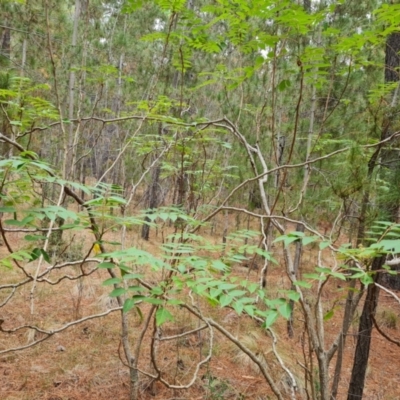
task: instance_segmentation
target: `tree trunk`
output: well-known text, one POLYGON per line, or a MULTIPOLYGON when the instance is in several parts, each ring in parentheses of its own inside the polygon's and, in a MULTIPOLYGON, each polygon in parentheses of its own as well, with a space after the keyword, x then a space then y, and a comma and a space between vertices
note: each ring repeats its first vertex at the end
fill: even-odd
MULTIPOLYGON (((11 29, 4 27, 2 30, 0 40, 0 67, 4 67, 8 67, 10 63, 11 49, 11 29)), ((9 123, 9 119, 4 110, 8 109, 7 108, 7 104, 3 104, 3 111, 1 117, 1 125, 2 132, 5 136, 10 137, 12 136, 12 132, 11 127, 9 123)), ((5 68, 5 72, 2 73, 0 77, 0 89, 8 89, 10 82, 10 76, 5 68)), ((0 145, 0 156, 6 158, 9 156, 10 148, 9 144, 6 142, 2 142, 0 145)), ((8 24, 8 19, 6 21, 8 24)))
MULTIPOLYGON (((367 295, 363 308, 358 331, 357 342, 347 400, 357 400, 362 398, 369 355, 371 340, 371 335, 373 324, 373 318, 376 312, 379 294, 379 290, 375 285, 371 284, 368 288, 367 295)), ((399 76, 400 58, 399 54, 400 48, 400 33, 396 32, 387 37, 385 57, 385 83, 387 83, 399 81, 399 76)), ((381 151, 382 164, 388 168, 392 178, 396 176, 399 168, 398 159, 394 159, 394 152, 390 150, 381 151)), ((384 213, 389 209, 388 219, 395 221, 397 215, 398 199, 391 199, 388 201, 382 201, 378 206, 378 210, 384 213)), ((384 120, 382 129, 381 140, 385 139, 390 135, 391 127, 393 124, 393 117, 390 113, 384 120)), ((378 257, 373 260, 372 266, 372 270, 377 270, 381 269, 385 261, 385 257, 378 257)), ((394 107, 397 101, 397 89, 392 97, 391 108, 394 107)), ((374 282, 378 282, 380 278, 380 274, 374 275, 374 282)), ((375 153, 372 158, 376 157, 378 153, 375 153)))
MULTIPOLYGON (((378 303, 379 293, 379 288, 373 284, 368 285, 367 294, 359 324, 357 343, 352 373, 349 387, 347 400, 357 400, 362 399, 365 380, 368 363, 371 339, 371 335, 373 326, 373 318, 375 315, 378 303)), ((385 257, 378 257, 373 260, 372 267, 372 271, 381 269, 385 261, 385 257)), ((379 282, 380 274, 378 273, 374 277, 374 282, 379 282)))
MULTIPOLYGON (((9 28, 3 27, 0 40, 1 40, 0 44, 1 48, 0 59, 0 65, 3 66, 8 66, 11 53, 11 31, 9 28)), ((5 21, 9 22, 8 20, 5 21)))
POLYGON ((399 81, 399 77, 400 59, 399 55, 400 47, 400 32, 395 32, 390 35, 387 39, 386 43, 385 56, 385 83, 387 83, 399 81))
MULTIPOLYGON (((302 242, 299 238, 296 242, 294 261, 294 270, 297 278, 299 272, 301 261, 302 251, 303 245, 302 247, 302 242)), ((291 313, 289 318, 287 322, 287 332, 289 337, 292 338, 294 333, 293 328, 293 316, 294 306, 295 304, 293 300, 290 300, 289 303, 291 311, 291 313)), ((303 224, 299 223, 298 223, 296 227, 296 231, 299 232, 304 232, 305 229, 303 224)), ((291 290, 295 290, 295 286, 292 284, 291 286, 291 290)))
MULTIPOLYGON (((74 124, 70 122, 69 129, 68 138, 66 139, 67 145, 66 153, 64 158, 66 162, 64 166, 64 178, 69 178, 73 179, 75 172, 76 144, 74 138, 74 124)), ((74 118, 75 98, 75 73, 73 68, 71 68, 69 76, 68 97, 68 117, 70 121, 74 118)), ((75 0, 75 8, 74 17, 72 38, 71 43, 71 47, 75 53, 75 51, 77 44, 78 32, 78 28, 80 13, 80 0, 75 0)), ((75 58, 77 54, 73 54, 73 58, 75 58)), ((70 66, 74 67, 74 65, 70 66)))
POLYGON ((332 386, 331 393, 331 399, 336 399, 342 370, 343 361, 343 357, 345 349, 346 339, 346 334, 350 326, 353 314, 352 312, 353 308, 354 294, 355 280, 351 280, 347 296, 345 310, 343 320, 343 325, 340 342, 338 346, 336 361, 335 369, 332 386))
MULTIPOLYGON (((159 164, 154 167, 152 178, 152 183, 148 189, 147 196, 148 206, 150 210, 156 208, 158 205, 158 200, 159 180, 161 169, 159 164)), ((150 225, 149 224, 150 220, 147 216, 145 220, 146 223, 142 226, 141 237, 145 240, 149 240, 150 225)))

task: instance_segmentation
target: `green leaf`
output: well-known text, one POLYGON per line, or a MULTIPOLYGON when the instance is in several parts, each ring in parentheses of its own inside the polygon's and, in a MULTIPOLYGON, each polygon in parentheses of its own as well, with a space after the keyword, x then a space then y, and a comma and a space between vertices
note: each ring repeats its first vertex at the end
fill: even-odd
POLYGON ((308 279, 319 280, 323 281, 327 279, 327 277, 328 276, 319 274, 313 273, 305 273, 304 272, 303 277, 308 279))
POLYGON ((160 307, 156 312, 156 325, 159 326, 168 321, 173 321, 174 319, 171 313, 166 309, 162 307, 160 307))
POLYGON ((219 303, 217 299, 210 297, 206 297, 207 302, 213 307, 216 307, 219 303))
POLYGON ((0 261, 1 265, 5 266, 6 268, 11 269, 13 268, 13 266, 10 260, 8 259, 4 259, 0 261))
POLYGON ((373 283, 374 281, 372 277, 368 274, 364 274, 360 279, 360 280, 365 286, 369 286, 368 285, 373 283))
POLYGON ((32 250, 31 256, 31 260, 33 261, 39 258, 41 254, 41 250, 42 249, 36 248, 32 250))
POLYGON ((176 305, 174 306, 178 305, 178 306, 183 304, 183 301, 182 301, 178 299, 170 299, 166 301, 167 305, 176 305))
POLYGON ((249 316, 253 317, 254 315, 254 306, 252 305, 246 305, 244 306, 244 310, 249 316))
POLYGON ((332 271, 330 274, 336 278, 340 279, 344 281, 346 281, 347 277, 342 273, 340 273, 332 271))
POLYGON ((330 241, 322 241, 321 243, 320 241, 319 248, 320 250, 324 250, 326 248, 330 245, 330 241))
POLYGON ((294 301, 297 302, 300 298, 300 294, 293 290, 288 290, 287 293, 287 295, 289 299, 294 301))
POLYGON ((222 282, 221 284, 218 284, 218 288, 222 290, 229 290, 234 289, 239 285, 235 284, 234 284, 226 282, 222 282))
POLYGON ((121 283, 122 279, 120 278, 110 278, 108 279, 101 284, 104 286, 105 286, 117 284, 121 283))
POLYGON ((292 311, 291 307, 290 307, 289 303, 286 303, 277 308, 279 312, 285 319, 289 319, 291 315, 292 311))
POLYGON ((134 307, 135 307, 136 303, 136 301, 132 298, 128 298, 130 299, 126 299, 123 306, 123 312, 125 313, 129 311, 134 307))
POLYGON ((259 287, 259 284, 255 283, 251 283, 248 287, 248 289, 250 293, 254 293, 259 287))
POLYGON ((362 277, 366 274, 364 271, 359 271, 361 272, 357 272, 350 275, 349 278, 354 279, 358 279, 362 277))
POLYGON ((272 326, 272 325, 276 320, 278 316, 278 312, 275 310, 269 310, 267 316, 265 323, 265 327, 268 328, 272 326))
POLYGON ((235 302, 234 304, 233 302, 233 308, 237 313, 238 314, 240 315, 242 312, 244 308, 244 307, 243 303, 239 302, 235 302))
POLYGON ((147 289, 141 286, 130 286, 126 289, 129 291, 138 292, 143 292, 147 290, 147 289))
POLYGON ((216 299, 221 295, 222 291, 222 289, 218 288, 211 288, 209 293, 212 298, 216 299))
POLYGON ((181 274, 185 274, 186 272, 186 266, 183 264, 179 264, 177 268, 178 270, 181 274))
POLYGON ((233 290, 229 292, 229 295, 232 297, 241 297, 247 293, 246 291, 242 290, 233 290))
POLYGON ((288 80, 282 80, 278 85, 278 87, 277 87, 279 91, 283 91, 291 86, 291 82, 288 80))
POLYGON ((139 279, 143 278, 143 274, 135 273, 127 273, 129 274, 124 274, 123 277, 124 280, 133 279, 139 279))
POLYGON ((243 297, 238 300, 238 302, 239 302, 243 304, 254 304, 255 302, 255 298, 249 297, 243 297))
POLYGON ((213 260, 211 264, 213 269, 220 271, 226 271, 228 268, 228 266, 221 261, 219 260, 213 260))
POLYGON ((386 239, 382 240, 377 243, 371 245, 370 248, 375 249, 382 249, 385 251, 392 253, 400 253, 400 240, 396 239, 386 239))
POLYGON ((319 266, 315 267, 315 270, 320 273, 327 274, 331 274, 332 270, 328 268, 324 267, 317 267, 319 266))
POLYGON ((163 293, 163 289, 159 287, 156 286, 151 289, 151 293, 154 295, 162 295, 163 293))
POLYGON ((312 284, 309 283, 304 281, 294 281, 293 284, 297 286, 303 287, 308 289, 312 287, 312 284))
MULTIPOLYGON (((16 212, 16 208, 11 206, 3 206, 5 207, 0 207, 0 212, 3 213, 14 213, 16 212)), ((8 223, 8 221, 15 221, 13 220, 9 220, 4 222, 8 223)))
POLYGON ((305 236, 304 238, 303 236, 302 242, 303 246, 307 246, 309 244, 313 243, 319 239, 317 236, 305 236))
POLYGON ((25 240, 30 241, 45 240, 46 238, 45 236, 39 235, 26 235, 24 238, 25 240))
POLYGON ((139 306, 136 306, 135 309, 139 317, 141 323, 142 321, 143 323, 144 318, 141 310, 139 306))
POLYGON ((113 290, 109 295, 111 297, 117 297, 122 295, 126 293, 126 289, 122 288, 117 288, 113 290))
POLYGON ((5 220, 4 222, 5 224, 19 227, 24 226, 25 224, 18 220, 12 219, 10 220, 5 220))
POLYGON ((164 301, 162 299, 150 297, 143 297, 142 300, 150 304, 156 305, 160 305, 164 303, 164 301))
POLYGON ((9 257, 15 260, 20 261, 26 261, 31 260, 31 254, 23 250, 21 250, 8 255, 10 256, 9 257))
POLYGON ((43 258, 47 263, 51 263, 51 260, 49 255, 44 249, 40 249, 41 255, 42 253, 43 258))
POLYGON ((229 305, 233 300, 233 298, 225 294, 222 294, 219 299, 219 300, 221 307, 224 307, 229 305))
POLYGON ((334 310, 332 309, 328 311, 323 318, 325 320, 323 321, 327 321, 329 320, 333 317, 334 313, 334 310))
POLYGON ((121 263, 121 264, 118 265, 119 270, 121 271, 121 275, 124 276, 129 273, 130 273, 132 269, 129 267, 121 263))
POLYGON ((103 262, 98 264, 98 268, 105 269, 110 269, 115 267, 115 264, 110 262, 103 262))
POLYGON ((109 196, 111 197, 107 198, 107 205, 117 204, 118 205, 124 205, 126 204, 126 200, 120 197, 114 196, 109 196))
POLYGON ((198 295, 204 294, 202 293, 208 289, 208 286, 207 285, 203 285, 202 283, 202 285, 194 284, 194 286, 192 287, 195 293, 200 294, 198 295))
POLYGON ((289 234, 290 235, 287 235, 281 236, 277 238, 272 242, 275 243, 276 243, 280 241, 283 241, 286 248, 289 244, 290 244, 299 240, 299 238, 298 236, 289 234))

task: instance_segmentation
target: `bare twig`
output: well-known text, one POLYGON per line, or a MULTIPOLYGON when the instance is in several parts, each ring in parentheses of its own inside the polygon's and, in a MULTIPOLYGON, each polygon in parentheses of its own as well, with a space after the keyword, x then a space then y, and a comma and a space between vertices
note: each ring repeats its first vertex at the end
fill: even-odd
POLYGON ((298 388, 296 380, 293 374, 285 365, 282 359, 277 351, 276 346, 277 339, 275 334, 274 333, 270 327, 268 330, 272 337, 272 345, 274 354, 280 365, 282 369, 286 372, 289 377, 291 381, 291 399, 296 400, 296 394, 295 394, 298 390, 298 388))
POLYGON ((394 298, 399 304, 400 306, 400 299, 396 294, 385 287, 376 282, 374 282, 374 285, 378 287, 383 290, 394 298))
POLYGON ((11 292, 6 298, 0 305, 0 308, 6 305, 13 296, 14 295, 16 291, 16 287, 12 287, 11 290, 12 288, 11 292))
POLYGON ((190 335, 208 328, 208 325, 204 325, 200 327, 183 333, 171 336, 163 337, 156 338, 156 340, 161 341, 165 341, 174 340, 190 335))
POLYGON ((63 331, 71 327, 92 319, 101 318, 111 313, 116 311, 120 311, 123 307, 118 307, 106 311, 102 313, 88 316, 71 322, 66 324, 60 328, 50 331, 41 329, 35 326, 30 325, 26 325, 22 326, 9 330, 3 329, 2 326, 5 320, 0 320, 0 331, 6 333, 13 333, 18 331, 22 329, 32 329, 36 331, 46 335, 46 336, 26 345, 7 349, 0 351, 0 355, 23 350, 34 346, 54 335, 63 331))
MULTIPOLYGON (((43 259, 43 254, 41 253, 39 258, 37 267, 35 273, 33 277, 33 282, 32 287, 30 293, 30 310, 32 316, 34 312, 34 294, 40 269, 42 265, 43 259)), ((46 251, 49 243, 50 237, 52 232, 52 228, 55 222, 55 219, 52 219, 50 223, 49 229, 46 235, 46 238, 43 247, 43 251, 46 251)), ((60 206, 63 201, 64 195, 63 185, 61 188, 57 206, 60 206)))
POLYGON ((385 339, 394 344, 400 347, 400 341, 393 339, 384 332, 379 326, 374 315, 371 314, 372 320, 374 325, 377 330, 385 339))

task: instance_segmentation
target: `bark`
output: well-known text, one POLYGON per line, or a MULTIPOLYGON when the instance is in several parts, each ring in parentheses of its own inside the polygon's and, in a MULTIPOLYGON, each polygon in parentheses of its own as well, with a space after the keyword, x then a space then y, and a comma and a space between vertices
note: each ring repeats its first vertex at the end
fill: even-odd
POLYGON ((385 83, 387 83, 399 81, 399 77, 400 59, 399 55, 400 45, 400 32, 396 32, 391 34, 388 38, 386 43, 385 56, 385 83))
POLYGON ((342 370, 343 358, 348 330, 351 324, 355 309, 355 303, 358 302, 354 297, 354 290, 356 281, 352 280, 350 283, 346 303, 343 321, 341 336, 337 351, 337 355, 335 369, 332 386, 331 393, 331 399, 336 399, 342 370))
POLYGON ((1 37, 1 48, 0 61, 0 65, 5 66, 9 65, 9 61, 11 52, 11 30, 7 28, 3 28, 2 30, 1 37))
POLYGON ((303 0, 303 6, 305 10, 306 11, 310 13, 311 11, 311 0, 303 0))
MULTIPOLYGON (((76 141, 74 137, 74 124, 71 123, 69 127, 69 132, 67 141, 68 145, 66 151, 65 158, 64 158, 66 162, 64 170, 64 177, 73 179, 75 171, 76 145, 76 141)), ((69 76, 68 101, 69 105, 68 112, 68 117, 70 121, 74 118, 75 98, 75 73, 72 67, 69 76)), ((75 8, 73 30, 71 42, 71 47, 75 53, 77 43, 78 33, 78 29, 80 13, 80 0, 75 0, 75 8)), ((77 57, 73 53, 73 58, 77 57)))
MULTIPOLYGON (((298 273, 300 268, 302 252, 302 241, 298 240, 296 243, 295 253, 293 265, 294 265, 294 271, 296 275, 296 277, 298 277, 298 273)), ((294 301, 290 300, 289 304, 291 309, 291 313, 290 317, 287 322, 287 329, 288 335, 291 339, 293 336, 293 317, 294 301)), ((296 227, 296 231, 300 232, 304 232, 304 225, 300 223, 298 223, 296 227)), ((295 290, 295 287, 292 283, 291 288, 291 290, 295 290)))
MULTIPOLYGON (((148 189, 147 196, 149 209, 151 210, 157 207, 158 205, 159 180, 161 169, 159 163, 153 171, 152 179, 152 183, 148 189)), ((150 220, 147 216, 145 220, 146 223, 142 226, 141 237, 145 240, 149 240, 150 226, 149 224, 150 220)), ((151 213, 151 211, 148 212, 151 213)))
MULTIPOLYGON (((286 143, 286 137, 283 135, 279 134, 277 138, 276 152, 277 166, 278 166, 282 165, 283 157, 285 149, 286 143)), ((279 187, 280 171, 279 169, 276 173, 275 178, 275 187, 277 188, 279 187)))
MULTIPOLYGON (((357 343, 352 373, 349 387, 347 400, 357 400, 362 399, 368 362, 370 349, 372 328, 373 328, 373 318, 375 315, 378 303, 379 293, 379 288, 373 284, 368 286, 367 294, 359 324, 357 343)), ((384 257, 378 257, 373 260, 372 267, 372 271, 381 269, 384 263, 385 259, 384 257)), ((379 283, 380 274, 376 273, 374 281, 379 283)))
MULTIPOLYGON (((371 334, 379 296, 379 290, 375 285, 371 284, 368 288, 367 294, 360 320, 357 342, 347 400, 354 400, 362 398, 364 387, 369 355, 371 340, 371 334)), ((396 32, 387 37, 385 57, 385 83, 395 82, 399 80, 399 73, 400 59, 399 55, 400 47, 400 33, 396 32)), ((387 166, 391 176, 395 177, 399 170, 398 161, 392 163, 394 152, 390 150, 385 150, 381 152, 382 164, 387 166)), ((388 219, 394 221, 396 220, 398 204, 398 199, 388 201, 383 200, 378 206, 379 212, 384 213, 389 210, 388 219)), ((394 122, 391 113, 388 114, 383 123, 381 139, 387 138, 390 134, 391 128, 394 122)), ((381 269, 385 261, 385 257, 376 257, 372 263, 372 270, 377 270, 381 269)), ((379 148, 371 158, 369 168, 369 176, 375 165, 379 152, 379 148)), ((391 105, 391 109, 395 107, 397 100, 397 89, 393 95, 391 105)), ((364 195, 363 208, 365 208, 369 195, 364 195)), ((365 220, 359 220, 363 230, 365 229, 365 220)), ((378 282, 380 278, 380 274, 376 274, 373 281, 378 282)), ((365 219, 364 215, 360 216, 365 219)))

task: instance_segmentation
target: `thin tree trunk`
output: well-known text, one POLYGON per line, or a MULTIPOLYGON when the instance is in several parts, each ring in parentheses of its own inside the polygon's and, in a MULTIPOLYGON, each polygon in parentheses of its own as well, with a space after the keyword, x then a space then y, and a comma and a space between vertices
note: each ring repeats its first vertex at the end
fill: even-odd
MULTIPOLYGON (((373 318, 375 315, 378 303, 379 293, 379 288, 373 284, 369 284, 367 294, 359 325, 356 350, 350 383, 349 387, 347 400, 357 400, 362 399, 369 356, 371 340, 371 336, 373 325, 373 318)), ((381 269, 384 263, 385 259, 384 257, 378 257, 373 260, 371 271, 375 271, 381 269)), ((378 272, 375 276, 374 282, 379 282, 380 275, 378 272)))
MULTIPOLYGON (((296 243, 295 254, 293 263, 294 271, 297 277, 298 277, 298 273, 300 268, 302 252, 302 242, 303 241, 299 240, 296 243)), ((289 303, 291 311, 290 317, 289 318, 287 322, 287 332, 289 337, 292 338, 294 333, 293 328, 293 317, 294 301, 290 299, 289 303)), ((296 231, 300 232, 304 232, 304 225, 300 223, 298 223, 296 227, 296 231)), ((291 290, 295 290, 295 286, 292 283, 291 287, 291 290)))
MULTIPOLYGON (((68 145, 66 151, 66 155, 65 160, 66 162, 64 172, 65 172, 64 177, 69 178, 67 177, 73 178, 74 172, 74 168, 75 154, 76 148, 74 138, 74 124, 70 123, 69 128, 69 132, 67 142, 68 145)), ((75 94, 75 73, 73 68, 71 68, 69 79, 69 89, 68 87, 69 104, 68 117, 70 121, 74 118, 75 94)), ((80 0, 75 0, 75 8, 73 30, 71 46, 74 52, 77 44, 78 28, 80 12, 80 0)), ((77 57, 73 53, 73 58, 77 57)))
MULTIPOLYGON (((148 200, 148 206, 150 210, 156 208, 158 205, 158 196, 159 180, 161 169, 159 163, 153 170, 152 182, 148 190, 147 196, 148 200)), ((150 226, 149 224, 150 220, 147 216, 145 220, 146 223, 142 227, 141 236, 145 241, 149 240, 150 226)))
POLYGON ((9 61, 11 53, 11 31, 9 28, 3 27, 1 37, 1 48, 0 61, 0 65, 7 66, 9 65, 9 61))
MULTIPOLYGON (((316 85, 312 85, 310 118, 309 129, 307 137, 306 160, 307 162, 309 160, 312 148, 312 140, 314 132, 314 128, 315 114, 317 102, 316 89, 316 85)), ((301 261, 302 249, 302 243, 300 239, 296 243, 295 255, 293 264, 296 277, 298 276, 301 261)), ((304 168, 303 185, 301 191, 298 206, 300 206, 302 201, 305 196, 310 175, 309 167, 307 164, 304 168)), ((287 324, 287 330, 289 338, 293 337, 293 313, 294 301, 290 299, 291 314, 287 324)), ((298 223, 295 230, 299 232, 304 232, 304 224, 298 223)), ((321 37, 321 27, 319 27, 317 41, 317 45, 320 45, 321 37)), ((310 4, 306 5, 304 1, 304 6, 307 12, 310 8, 310 4)), ((291 290, 295 289, 294 285, 292 284, 291 290)), ((314 70, 315 75, 318 70, 314 70)))
POLYGON ((354 291, 356 280, 351 280, 349 287, 343 319, 343 322, 341 335, 341 339, 338 346, 336 361, 335 369, 332 386, 331 393, 331 399, 334 400, 337 398, 337 394, 341 375, 345 345, 346 341, 347 333, 351 323, 353 317, 354 303, 354 291))
MULTIPOLYGON (((0 48, 0 66, 6 67, 10 64, 11 48, 11 29, 4 27, 2 30, 0 48)), ((4 136, 11 137, 12 131, 7 115, 2 115, 1 129, 4 136)), ((11 150, 10 145, 6 142, 2 142, 0 145, 0 156, 6 158, 8 157, 11 150)), ((1 86, 0 89, 8 89, 9 81, 7 78, 7 74, 5 74, 4 81, 1 86)), ((7 104, 4 104, 3 107, 4 108, 3 112, 7 108, 7 104)))

